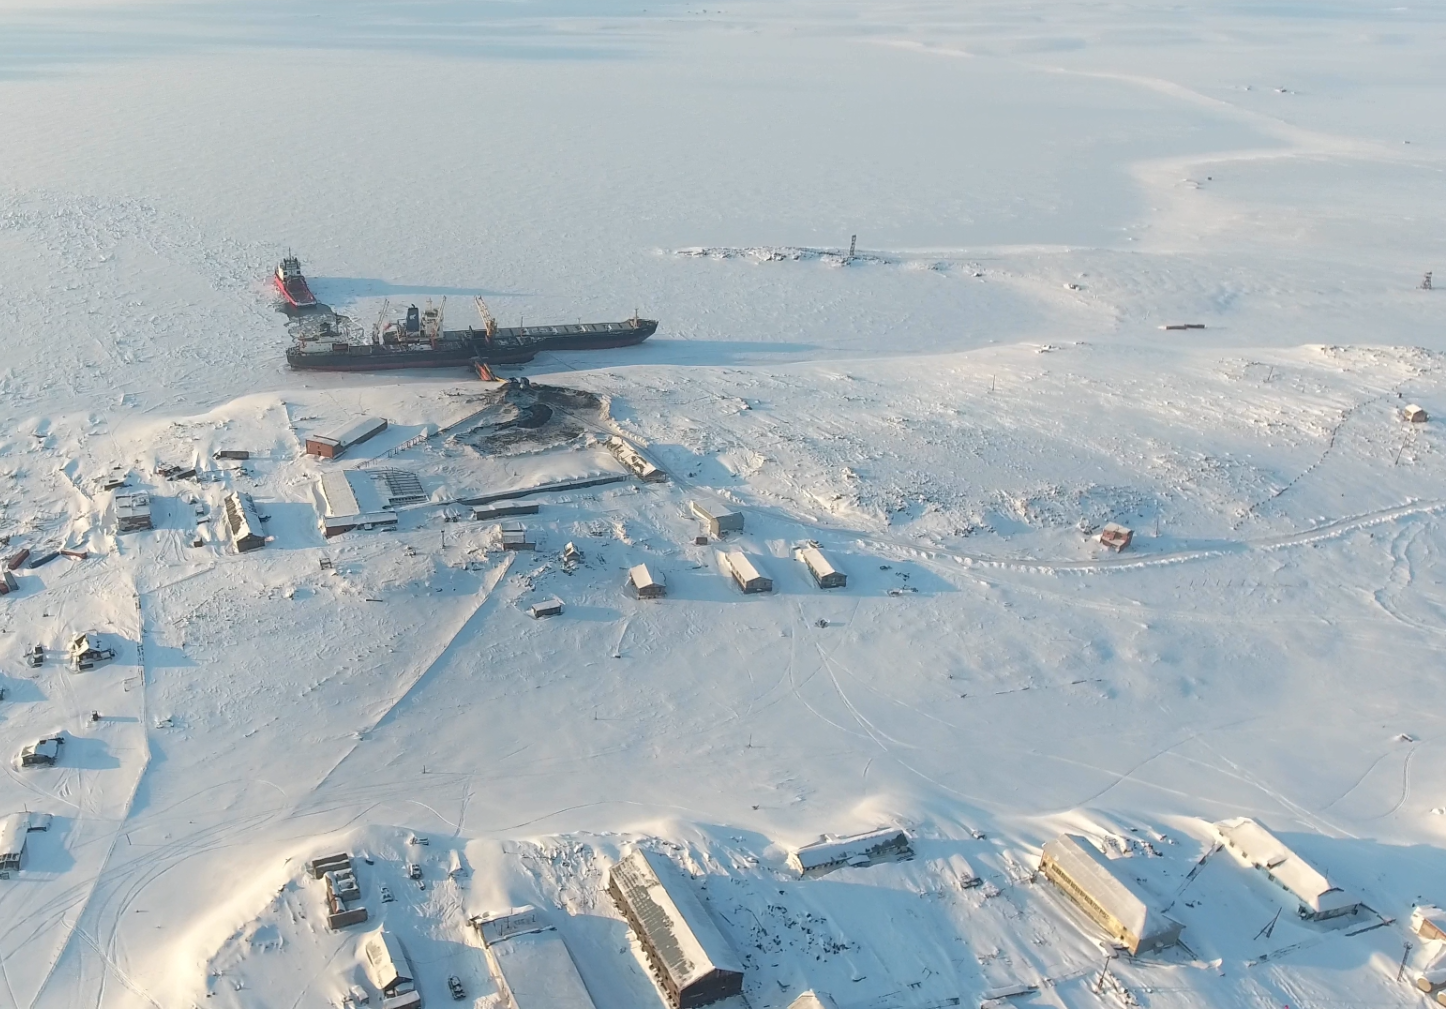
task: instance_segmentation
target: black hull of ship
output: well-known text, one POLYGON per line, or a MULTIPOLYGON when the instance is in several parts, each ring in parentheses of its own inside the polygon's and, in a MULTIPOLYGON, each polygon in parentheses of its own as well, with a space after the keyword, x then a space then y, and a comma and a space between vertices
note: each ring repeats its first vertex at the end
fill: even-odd
POLYGON ((657 321, 637 319, 619 323, 585 324, 498 329, 490 340, 481 330, 448 331, 437 347, 393 345, 341 345, 347 349, 307 352, 291 346, 286 353, 288 364, 295 369, 363 372, 412 369, 471 368, 478 364, 501 365, 526 363, 542 352, 608 349, 640 344, 656 332, 657 321))

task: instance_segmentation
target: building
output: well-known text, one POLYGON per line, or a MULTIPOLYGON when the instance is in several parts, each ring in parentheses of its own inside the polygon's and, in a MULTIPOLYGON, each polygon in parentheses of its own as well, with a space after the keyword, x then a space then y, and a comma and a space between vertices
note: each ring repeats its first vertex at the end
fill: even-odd
POLYGON ((1288 892, 1297 901, 1297 912, 1304 920, 1320 920, 1355 913, 1361 902, 1330 881, 1327 877, 1289 848, 1261 824, 1247 817, 1215 823, 1215 827, 1223 843, 1246 864, 1260 871, 1270 880, 1288 892))
POLYGON ((115 648, 107 647, 102 637, 96 631, 88 631, 73 638, 69 646, 69 653, 73 667, 77 671, 84 671, 94 668, 97 664, 116 658, 115 648))
POLYGON ((664 577, 660 572, 655 573, 644 564, 640 564, 629 569, 625 590, 630 596, 640 599, 652 599, 661 598, 666 595, 666 586, 664 577))
POLYGON ((1100 543, 1118 552, 1123 550, 1131 544, 1133 534, 1132 530, 1116 523, 1107 523, 1102 529, 1099 539, 1100 543))
POLYGON ((689 885, 666 856, 636 848, 609 870, 606 890, 635 934, 654 976, 672 1009, 689 1009, 742 993, 743 973, 741 963, 689 885))
POLYGON ((114 496, 114 506, 118 533, 147 530, 153 528, 151 506, 149 494, 140 492, 114 496))
POLYGON ((841 588, 846 586, 847 578, 843 572, 837 570, 818 547, 813 544, 798 548, 795 552, 796 559, 803 563, 818 587, 822 589, 841 588))
POLYGON ((540 510, 540 505, 523 503, 506 503, 498 505, 472 508, 472 520, 488 520, 513 516, 538 514, 540 510))
POLYGON ((383 996, 381 1009, 420 1009, 422 1002, 420 993, 416 991, 414 973, 399 939, 383 928, 366 936, 362 942, 362 962, 368 977, 383 996))
POLYGON ((335 930, 368 920, 368 911, 361 903, 360 887, 349 855, 341 854, 314 860, 306 866, 310 875, 323 881, 326 893, 328 927, 335 930))
POLYGON ((512 521, 505 521, 500 525, 501 543, 503 551, 531 551, 536 549, 536 543, 528 538, 526 529, 520 522, 512 521))
POLYGON ((667 480, 667 474, 650 461, 633 445, 616 434, 608 438, 606 445, 616 458, 639 478, 646 482, 663 482, 667 480))
POLYGON ((733 550, 725 554, 723 559, 727 570, 732 576, 745 594, 771 592, 773 587, 771 579, 760 572, 745 554, 738 550, 733 550))
POLYGON ((837 1004, 829 994, 810 989, 804 992, 790 1003, 787 1009, 838 1009, 837 1004))
POLYGON ((17 872, 23 867, 24 855, 28 834, 33 831, 43 831, 48 829, 52 819, 51 814, 43 813, 22 812, 9 814, 0 818, 0 878, 9 878, 10 873, 17 872))
POLYGON ((384 484, 376 473, 354 469, 324 473, 319 483, 323 507, 321 526, 325 537, 329 538, 356 529, 396 529, 399 517, 391 509, 391 499, 385 495, 384 484))
POLYGON ((1415 423, 1424 423, 1428 421, 1428 416, 1426 411, 1418 405, 1414 404, 1409 404, 1402 411, 1402 419, 1408 422, 1415 423))
POLYGON ((690 508, 693 514, 704 522, 711 535, 717 537, 726 532, 741 532, 744 528, 744 517, 741 513, 731 511, 714 506, 706 506, 696 501, 690 501, 690 508))
POLYGON ((1446 913, 1434 905, 1423 905, 1414 907, 1411 918, 1411 930, 1421 938, 1428 941, 1446 941, 1446 913))
POLYGON ((824 836, 817 842, 803 846, 791 853, 788 860, 791 867, 803 876, 817 876, 847 866, 865 866, 880 861, 912 857, 909 834, 897 828, 883 828, 877 830, 841 837, 824 836))
POLYGON ((560 615, 563 611, 565 605, 558 598, 534 604, 528 608, 531 618, 538 619, 560 615))
POLYGON ((482 940, 490 972, 507 1009, 594 1009, 594 1003, 560 933, 544 921, 536 908, 527 906, 500 915, 472 919, 482 940))
POLYGON ((57 763, 64 739, 61 735, 41 739, 32 744, 26 746, 20 751, 19 762, 21 767, 36 767, 53 766, 57 763))
POLYGON ((338 458, 349 449, 374 437, 386 429, 388 425, 386 419, 372 418, 363 418, 339 434, 332 436, 308 436, 305 440, 305 453, 323 458, 338 458))
POLYGON ((1183 926, 1164 915, 1140 889, 1129 873, 1129 867, 1117 864, 1128 860, 1109 860, 1083 836, 1063 834, 1044 846, 1040 869, 1053 882, 1089 917, 1132 954, 1171 946, 1177 942, 1183 926))
POLYGON ((228 531, 238 552, 245 552, 265 546, 265 538, 262 532, 260 521, 250 496, 239 492, 232 492, 224 499, 224 516, 228 531))

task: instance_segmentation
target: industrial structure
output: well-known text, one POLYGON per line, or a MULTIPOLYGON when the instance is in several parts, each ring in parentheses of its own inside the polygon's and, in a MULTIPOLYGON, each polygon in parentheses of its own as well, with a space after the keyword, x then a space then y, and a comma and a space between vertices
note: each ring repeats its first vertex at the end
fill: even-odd
POLYGON ((1261 824, 1249 817, 1217 822, 1215 827, 1223 843, 1246 864, 1256 869, 1295 898, 1299 917, 1309 920, 1323 920, 1356 912, 1361 905, 1359 901, 1329 880, 1326 876, 1288 847, 1261 824))
POLYGON ((358 421, 337 435, 331 436, 308 436, 305 440, 305 453, 322 458, 336 459, 351 448, 368 440, 385 431, 389 423, 383 418, 365 418, 358 421))
POLYGON ((1070 900, 1132 954, 1171 946, 1177 942, 1183 926, 1164 915, 1140 889, 1130 874, 1107 858, 1083 836, 1062 833, 1058 838, 1045 844, 1040 868, 1044 875, 1061 889, 1070 900))
POLYGON ((690 1009, 742 993, 742 964, 687 883, 665 856, 637 848, 610 869, 606 889, 635 934, 654 976, 672 1009, 690 1009))
POLYGON ((473 918, 473 922, 482 940, 490 972, 507 1009, 594 1009, 594 1004, 561 934, 543 920, 538 909, 530 905, 493 916, 473 918))
POLYGON ((789 854, 788 860, 791 867, 803 876, 818 876, 846 866, 866 866, 880 861, 912 858, 909 834, 899 828, 882 828, 872 831, 840 837, 824 836, 818 841, 801 847, 789 854))

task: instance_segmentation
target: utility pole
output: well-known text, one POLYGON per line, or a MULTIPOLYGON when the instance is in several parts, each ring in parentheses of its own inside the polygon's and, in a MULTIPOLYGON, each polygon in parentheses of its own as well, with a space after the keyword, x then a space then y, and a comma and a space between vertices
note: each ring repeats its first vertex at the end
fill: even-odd
POLYGON ((1407 940, 1404 944, 1403 953, 1396 977, 1397 982, 1402 981, 1405 971, 1406 964, 1413 944, 1407 940))
MULTIPOLYGON (((850 248, 847 259, 851 261, 855 256, 857 235, 855 234, 851 236, 850 248)), ((1429 288, 1429 273, 1428 276, 1428 286, 1429 288)))

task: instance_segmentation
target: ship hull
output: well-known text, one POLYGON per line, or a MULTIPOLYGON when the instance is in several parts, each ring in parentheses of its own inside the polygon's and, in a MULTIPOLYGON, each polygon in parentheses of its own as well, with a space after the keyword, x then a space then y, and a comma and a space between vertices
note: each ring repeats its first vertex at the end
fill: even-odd
POLYGON ((490 338, 481 330, 450 331, 443 334, 443 341, 437 348, 384 345, 357 345, 333 344, 331 349, 304 350, 296 346, 287 350, 287 362, 293 369, 359 372, 424 369, 470 368, 478 364, 501 365, 526 363, 542 352, 608 349, 640 344, 656 332, 657 321, 637 319, 618 323, 584 324, 500 329, 490 338))
POLYGON ((274 278, 274 286, 283 299, 291 306, 297 308, 306 308, 315 306, 317 302, 304 279, 299 279, 288 284, 278 276, 274 278))

